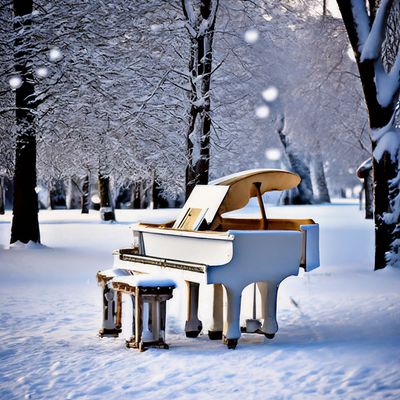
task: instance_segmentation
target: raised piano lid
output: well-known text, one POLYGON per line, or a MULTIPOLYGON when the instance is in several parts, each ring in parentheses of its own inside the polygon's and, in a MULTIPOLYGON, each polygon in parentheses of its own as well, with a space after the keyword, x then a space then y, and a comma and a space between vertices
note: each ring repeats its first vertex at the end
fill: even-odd
POLYGON ((206 222, 205 229, 214 230, 219 223, 221 214, 242 208, 248 203, 251 197, 256 197, 259 188, 261 195, 267 191, 278 190, 286 190, 297 186, 301 180, 297 174, 285 170, 273 169, 254 169, 244 171, 217 179, 209 183, 209 185, 196 185, 188 199, 179 213, 172 227, 172 228, 187 231, 196 231, 200 229, 204 221, 206 222))
POLYGON ((249 201, 251 197, 256 197, 258 189, 256 185, 257 183, 262 196, 265 192, 276 190, 280 191, 294 188, 300 183, 301 179, 297 174, 289 171, 277 169, 255 169, 244 171, 217 179, 209 183, 209 185, 220 186, 229 186, 229 190, 219 207, 211 229, 217 226, 219 222, 218 217, 227 212, 243 208, 249 201))

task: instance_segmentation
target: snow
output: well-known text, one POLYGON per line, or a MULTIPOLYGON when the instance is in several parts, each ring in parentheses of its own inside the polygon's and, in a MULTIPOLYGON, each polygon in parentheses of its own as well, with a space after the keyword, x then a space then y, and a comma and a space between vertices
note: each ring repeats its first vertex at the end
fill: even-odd
POLYGON ((371 29, 369 27, 369 20, 364 1, 356 0, 352 0, 353 15, 354 15, 359 42, 358 49, 360 53, 360 61, 363 62, 366 60, 374 60, 375 78, 375 82, 377 90, 377 100, 382 107, 388 107, 392 102, 394 97, 398 91, 400 84, 400 80, 399 76, 400 70, 400 56, 397 57, 390 71, 386 72, 383 66, 381 58, 381 49, 384 38, 387 23, 388 11, 392 4, 392 0, 383 0, 380 4, 371 29))
POLYGON ((353 49, 350 47, 349 47, 346 53, 350 60, 354 62, 356 62, 356 60, 353 49))
POLYGON ((379 129, 371 129, 371 137, 373 141, 378 142, 374 151, 374 155, 375 159, 380 160, 386 151, 390 154, 392 161, 395 161, 400 147, 400 128, 396 128, 394 125, 396 113, 393 113, 391 118, 387 125, 379 129))
POLYGON ((381 46, 384 39, 386 24, 387 20, 388 8, 392 4, 392 0, 382 0, 377 11, 371 30, 369 33, 361 52, 360 61, 362 62, 368 59, 372 60, 380 58, 381 50, 381 46))
POLYGON ((158 33, 162 30, 163 26, 158 24, 152 24, 150 27, 151 31, 154 33, 158 33))
POLYGON ((356 25, 356 30, 358 35, 359 41, 358 46, 358 50, 361 54, 363 47, 367 40, 370 32, 369 17, 366 9, 365 0, 351 0, 352 9, 356 25))
MULTIPOLYGON (((196 339, 187 339, 183 333, 185 300, 183 287, 178 287, 169 301, 166 340, 171 350, 150 349, 143 353, 124 347, 124 338, 129 335, 129 323, 124 324, 122 338, 100 338, 96 334, 101 324, 101 295, 95 279, 96 271, 111 267, 113 249, 129 246, 132 239, 128 226, 138 220, 153 222, 172 219, 178 210, 116 210, 117 224, 100 222, 98 211, 83 216, 78 210, 39 211, 43 247, 8 249, 11 213, 0 217, 0 270, 3 284, 0 289, 0 398, 15 399, 31 398, 98 399, 108 398, 163 399, 267 398, 272 399, 398 399, 400 395, 398 375, 400 356, 400 271, 392 268, 373 272, 373 222, 363 219, 363 214, 353 202, 337 202, 333 205, 308 206, 266 207, 269 217, 311 217, 320 223, 321 267, 310 273, 284 280, 279 293, 278 308, 279 331, 272 341, 258 335, 243 334, 236 350, 229 350, 219 341, 209 341, 205 333, 196 339)), ((206 332, 209 310, 203 301, 200 315, 206 332)), ((130 319, 130 299, 124 297, 124 322, 130 319)), ((242 211, 242 215, 258 215, 258 209, 251 204, 242 211)), ((243 320, 252 315, 244 304, 243 320)))
POLYGON ((187 17, 190 28, 191 27, 195 26, 196 16, 194 12, 193 7, 190 1, 188 0, 184 0, 183 5, 184 5, 184 9, 187 14, 187 17))
POLYGON ((383 67, 381 60, 376 60, 374 64, 375 72, 375 81, 377 89, 377 97, 379 104, 383 107, 387 107, 392 101, 394 97, 398 91, 400 84, 400 80, 399 76, 400 70, 400 57, 397 58, 389 73, 387 73, 383 67))
POLYGON ((381 136, 377 143, 376 147, 373 152, 374 156, 377 160, 381 160, 382 157, 385 152, 389 153, 392 161, 394 162, 396 159, 399 151, 400 145, 400 129, 392 127, 389 131, 388 129, 383 136, 381 136))
POLYGON ((171 287, 176 288, 176 283, 173 279, 169 278, 165 278, 165 276, 151 274, 150 278, 144 278, 140 276, 121 276, 113 279, 113 282, 124 283, 134 287, 138 286, 143 287, 152 287, 156 286, 161 287, 171 287))
POLYGON ((15 249, 38 248, 40 248, 45 247, 41 244, 36 242, 30 241, 28 243, 24 243, 19 241, 17 241, 13 243, 8 247, 15 249))

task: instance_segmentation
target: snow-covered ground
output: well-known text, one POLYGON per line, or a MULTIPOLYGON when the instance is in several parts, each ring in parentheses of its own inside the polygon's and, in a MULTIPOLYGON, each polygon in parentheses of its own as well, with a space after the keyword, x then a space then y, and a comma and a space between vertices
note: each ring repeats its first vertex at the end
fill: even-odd
MULTIPOLYGON (((355 204, 337 203, 332 205, 293 207, 268 207, 269 216, 313 217, 321 225, 321 268, 303 276, 288 278, 281 286, 279 294, 278 320, 280 328, 274 340, 269 340, 257 335, 243 334, 236 351, 229 350, 218 341, 209 341, 206 333, 195 340, 184 336, 182 311, 185 300, 182 288, 175 291, 174 298, 169 302, 167 340, 171 350, 151 349, 143 353, 124 348, 124 337, 130 333, 126 323, 123 337, 113 339, 96 337, 100 324, 100 293, 95 280, 96 271, 112 266, 112 249, 130 245, 131 234, 127 226, 134 221, 168 219, 175 215, 175 210, 142 211, 117 210, 117 224, 101 223, 97 212, 82 216, 78 211, 40 211, 42 241, 45 247, 8 248, 11 213, 0 217, 0 399, 221 399, 400 399, 400 270, 373 271, 373 224, 365 220, 355 204)), ((207 306, 201 309, 205 332, 207 328, 207 306)), ((256 209, 248 206, 243 213, 253 214, 256 209)), ((129 302, 125 298, 124 306, 128 310, 129 302)))

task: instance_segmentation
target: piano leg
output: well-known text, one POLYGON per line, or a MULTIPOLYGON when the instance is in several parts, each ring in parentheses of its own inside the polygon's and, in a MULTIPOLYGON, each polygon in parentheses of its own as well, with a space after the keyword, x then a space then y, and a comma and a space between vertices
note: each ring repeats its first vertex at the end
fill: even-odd
POLYGON ((226 290, 227 300, 227 308, 226 319, 224 325, 224 330, 223 334, 224 338, 224 342, 228 347, 230 349, 235 349, 239 339, 241 335, 240 326, 240 317, 241 299, 242 289, 227 287, 229 286, 224 285, 226 290))
POLYGON ((276 318, 277 293, 279 284, 271 281, 267 281, 265 282, 258 282, 257 285, 261 295, 261 313, 263 320, 263 324, 261 330, 267 338, 272 339, 275 335, 278 330, 278 324, 276 318))
POLYGON ((198 318, 198 313, 199 291, 199 283, 192 282, 186 281, 188 293, 188 297, 187 320, 185 326, 186 337, 194 338, 198 336, 202 329, 202 322, 198 318))
POLYGON ((215 284, 211 286, 213 291, 212 306, 212 321, 210 329, 208 332, 209 340, 222 340, 223 322, 223 289, 221 284, 215 284))

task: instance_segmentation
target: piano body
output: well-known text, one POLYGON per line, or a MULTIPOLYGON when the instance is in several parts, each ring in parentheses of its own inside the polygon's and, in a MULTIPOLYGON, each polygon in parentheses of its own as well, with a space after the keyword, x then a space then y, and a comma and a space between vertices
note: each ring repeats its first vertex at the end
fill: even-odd
POLYGON ((263 323, 257 331, 272 339, 278 329, 276 314, 277 291, 280 283, 289 276, 298 274, 300 266, 308 271, 319 266, 319 226, 310 219, 267 219, 261 194, 273 190, 285 190, 297 186, 300 181, 299 175, 283 170, 259 169, 246 171, 215 180, 208 185, 197 185, 178 215, 176 221, 162 225, 140 223, 133 226, 134 246, 129 249, 120 249, 114 252, 114 268, 123 268, 135 273, 157 273, 164 272, 186 281, 188 292, 188 306, 185 330, 188 337, 196 337, 202 329, 202 324, 198 317, 199 284, 213 285, 212 322, 209 332, 210 339, 223 339, 229 348, 235 348, 241 335, 240 320, 241 294, 244 288, 252 283, 256 283, 261 296, 261 314, 263 323), (246 205, 251 197, 257 197, 262 218, 230 218, 223 215, 227 212, 240 209, 246 205), (223 312, 223 290, 226 294, 226 312, 223 312))

